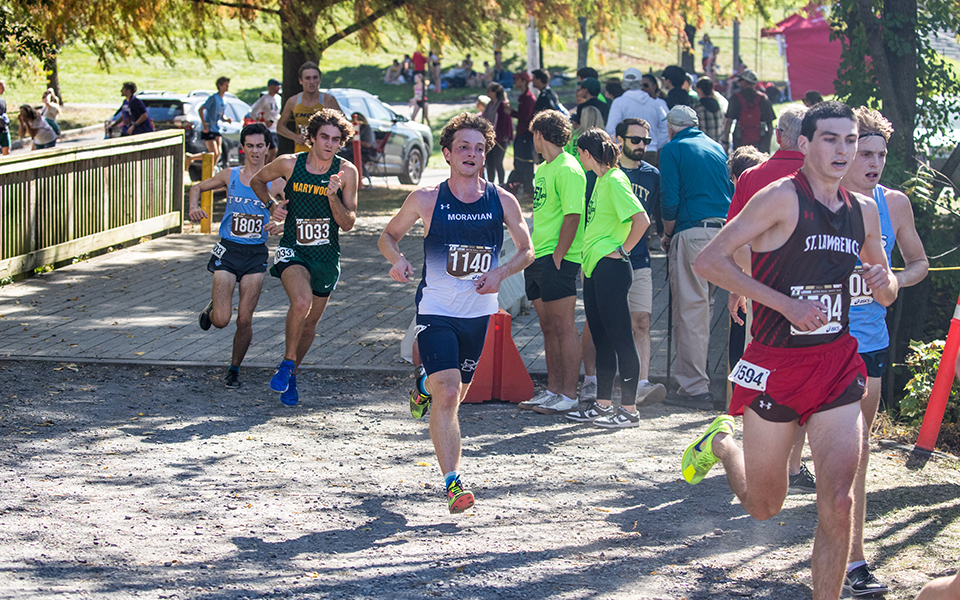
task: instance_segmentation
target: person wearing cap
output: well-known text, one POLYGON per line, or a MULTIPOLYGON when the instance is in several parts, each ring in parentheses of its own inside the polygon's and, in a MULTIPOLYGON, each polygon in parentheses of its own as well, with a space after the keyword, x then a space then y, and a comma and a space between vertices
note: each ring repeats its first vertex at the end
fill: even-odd
POLYGON ((769 153, 773 131, 773 122, 776 117, 768 97, 756 90, 757 76, 752 69, 744 69, 738 76, 739 91, 730 98, 720 142, 725 150, 730 148, 730 132, 733 121, 738 121, 734 132, 733 149, 745 145, 754 145, 761 151, 769 153))
POLYGON ((598 109, 605 122, 608 117, 610 106, 604 102, 600 100, 601 89, 601 85, 598 79, 589 77, 577 84, 578 93, 582 90, 586 93, 587 99, 583 102, 578 104, 576 112, 579 119, 579 112, 583 107, 592 106, 598 109))
POLYGON ((530 131, 529 126, 534 114, 534 107, 537 101, 529 88, 532 79, 530 74, 526 72, 518 72, 513 75, 514 88, 519 91, 518 108, 510 111, 510 116, 517 119, 516 134, 514 141, 514 169, 509 177, 507 188, 515 194, 533 194, 533 187, 534 166, 533 159, 533 135, 530 131))
POLYGON ((644 160, 656 166, 657 162, 657 152, 669 140, 666 122, 667 106, 663 101, 651 97, 642 87, 644 76, 637 68, 629 68, 624 72, 622 83, 625 92, 611 103, 605 129, 612 139, 616 139, 616 126, 626 118, 642 119, 650 124, 653 128, 650 133, 651 141, 647 146, 644 160))
POLYGON ((264 123, 270 132, 268 142, 268 148, 264 164, 268 164, 276 158, 277 152, 277 124, 280 114, 280 100, 278 95, 281 89, 281 82, 274 78, 270 78, 267 83, 267 92, 262 94, 250 109, 250 116, 258 122, 264 123))
POLYGON ((733 191, 728 172, 723 148, 700 130, 696 111, 689 106, 679 105, 670 109, 666 120, 670 140, 660 151, 661 195, 661 211, 664 229, 660 244, 668 251, 670 288, 673 314, 677 316, 673 321, 673 336, 677 354, 674 373, 680 390, 667 396, 668 404, 708 410, 714 409, 714 401, 709 389, 710 380, 707 371, 711 310, 715 286, 694 272, 694 263, 701 250, 716 236, 725 222, 733 191))

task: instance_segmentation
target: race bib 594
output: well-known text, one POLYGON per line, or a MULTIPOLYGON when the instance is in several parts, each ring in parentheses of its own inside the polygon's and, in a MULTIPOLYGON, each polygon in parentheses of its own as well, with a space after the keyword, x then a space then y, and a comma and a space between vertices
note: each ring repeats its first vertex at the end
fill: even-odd
POLYGON ((829 284, 825 285, 791 286, 790 295, 794 298, 820 302, 824 305, 827 321, 824 325, 813 331, 800 331, 791 325, 791 335, 818 335, 839 333, 842 329, 843 306, 842 306, 843 284, 829 284))

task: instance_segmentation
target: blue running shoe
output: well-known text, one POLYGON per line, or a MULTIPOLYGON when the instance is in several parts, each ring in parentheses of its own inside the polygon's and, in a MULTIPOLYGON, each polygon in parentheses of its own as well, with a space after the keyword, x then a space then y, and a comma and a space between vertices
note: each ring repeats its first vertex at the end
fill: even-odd
POLYGON ((282 404, 292 407, 297 405, 299 398, 296 380, 296 374, 291 374, 289 380, 289 384, 287 390, 281 393, 280 400, 282 404))
POLYGON ((293 361, 289 360, 283 360, 278 366, 276 372, 270 382, 270 389, 275 392, 281 393, 287 391, 290 379, 293 373, 295 366, 293 361))

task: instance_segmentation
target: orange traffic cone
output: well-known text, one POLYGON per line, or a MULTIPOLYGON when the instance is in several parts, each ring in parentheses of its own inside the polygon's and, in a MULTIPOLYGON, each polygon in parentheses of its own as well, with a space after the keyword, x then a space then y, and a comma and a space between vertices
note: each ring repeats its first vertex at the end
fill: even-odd
POLYGON ((498 313, 491 315, 483 350, 469 390, 463 402, 473 403, 497 400, 517 403, 532 399, 534 391, 534 386, 512 337, 511 332, 512 319, 510 314, 501 309, 498 313))

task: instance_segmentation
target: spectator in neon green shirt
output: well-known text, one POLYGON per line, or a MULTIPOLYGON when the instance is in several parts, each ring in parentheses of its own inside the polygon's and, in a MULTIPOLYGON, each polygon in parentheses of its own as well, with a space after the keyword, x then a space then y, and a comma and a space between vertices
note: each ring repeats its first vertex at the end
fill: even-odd
POLYGON ((521 403, 521 407, 545 414, 565 413, 578 405, 577 390, 581 360, 580 340, 575 321, 576 285, 583 239, 582 217, 585 206, 586 176, 577 159, 562 150, 572 137, 568 119, 555 109, 538 112, 530 124, 535 150, 545 158, 534 175, 533 229, 532 236, 536 261, 524 271, 527 298, 534 304, 543 334, 548 376, 547 389, 525 403, 521 403))
POLYGON ((639 413, 635 410, 640 368, 639 357, 632 333, 628 293, 633 281, 633 271, 628 254, 641 239, 650 222, 640 202, 634 194, 628 176, 617 168, 621 152, 604 130, 592 129, 582 133, 577 141, 581 163, 597 175, 597 181, 586 214, 582 267, 585 276, 583 290, 584 306, 596 350, 597 376, 597 399, 591 407, 567 414, 573 420, 589 421, 601 428, 625 428, 639 426, 639 413), (615 408, 612 403, 613 380, 619 368, 621 405, 615 408))

